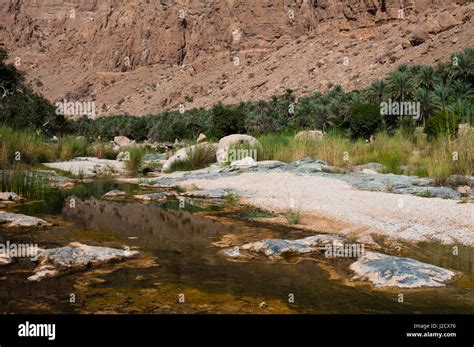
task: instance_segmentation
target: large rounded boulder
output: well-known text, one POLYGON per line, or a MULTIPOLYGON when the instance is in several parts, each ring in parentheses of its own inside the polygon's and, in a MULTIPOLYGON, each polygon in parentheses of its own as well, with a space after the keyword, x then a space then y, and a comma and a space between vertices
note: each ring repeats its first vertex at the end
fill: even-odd
POLYGON ((228 161, 229 150, 231 146, 240 144, 253 147, 260 147, 260 144, 258 140, 252 136, 243 134, 234 134, 223 137, 219 140, 217 152, 216 151, 217 162, 222 163, 228 161))

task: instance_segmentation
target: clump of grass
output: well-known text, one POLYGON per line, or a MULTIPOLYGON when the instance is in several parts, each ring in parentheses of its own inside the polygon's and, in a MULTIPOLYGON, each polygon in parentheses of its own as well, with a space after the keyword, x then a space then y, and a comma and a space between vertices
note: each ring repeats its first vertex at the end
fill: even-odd
POLYGON ((378 162, 384 165, 384 173, 389 173, 400 174, 401 172, 400 166, 408 163, 409 156, 413 150, 413 144, 409 138, 400 131, 397 131, 393 137, 384 132, 378 133, 376 136, 371 149, 371 154, 373 161, 378 162))
POLYGON ((127 160, 125 160, 125 164, 127 171, 131 174, 136 174, 140 169, 143 163, 143 158, 145 154, 145 150, 143 148, 136 146, 132 147, 127 148, 127 160))
POLYGON ((216 152, 215 148, 211 145, 205 144, 197 145, 188 149, 187 153, 187 157, 193 170, 194 170, 206 167, 210 164, 216 162, 216 152))
POLYGON ((207 167, 211 164, 216 162, 216 153, 215 149, 212 145, 206 144, 201 144, 188 149, 186 153, 187 154, 186 158, 174 161, 167 172, 184 171, 188 171, 195 170, 207 167))
POLYGON ((265 135, 259 138, 263 148, 259 154, 259 160, 277 160, 285 162, 291 162, 307 156, 323 160, 336 167, 347 167, 374 162, 384 164, 384 173, 402 174, 401 166, 407 166, 409 174, 413 174, 422 177, 428 176, 442 183, 451 175, 456 174, 469 176, 474 174, 474 132, 468 132, 461 134, 455 140, 442 137, 428 142, 422 132, 410 133, 401 129, 390 135, 385 132, 376 133, 373 143, 366 143, 361 140, 352 141, 339 134, 328 134, 321 139, 309 140, 295 140, 292 134, 277 134, 265 135))
POLYGON ((67 136, 60 139, 58 143, 58 156, 60 160, 68 160, 73 158, 78 157, 88 156, 91 152, 90 148, 90 144, 84 138, 72 136, 67 136))
POLYGON ((167 171, 168 173, 178 171, 189 171, 193 170, 193 168, 191 162, 187 159, 180 159, 182 160, 177 160, 172 163, 170 167, 167 171))
POLYGON ((231 192, 225 196, 225 200, 227 204, 233 205, 237 204, 240 198, 238 194, 235 192, 233 191, 231 192))
POLYGON ((116 159, 117 155, 117 154, 110 145, 102 142, 100 142, 93 147, 94 155, 96 157, 100 159, 116 159))
POLYGON ((43 136, 39 135, 35 132, 31 130, 14 130, 5 126, 0 126, 0 169, 8 169, 20 163, 24 165, 34 165, 54 158, 54 147, 44 143, 43 136))
POLYGON ((300 224, 300 212, 297 210, 293 209, 289 209, 283 214, 290 225, 295 225, 300 224))
POLYGON ((238 213, 239 217, 248 219, 253 218, 273 218, 274 216, 272 213, 264 211, 257 209, 246 209, 238 213))
POLYGON ((427 190, 424 191, 419 194, 418 195, 422 197, 430 198, 434 196, 434 195, 431 191, 427 189, 427 190))

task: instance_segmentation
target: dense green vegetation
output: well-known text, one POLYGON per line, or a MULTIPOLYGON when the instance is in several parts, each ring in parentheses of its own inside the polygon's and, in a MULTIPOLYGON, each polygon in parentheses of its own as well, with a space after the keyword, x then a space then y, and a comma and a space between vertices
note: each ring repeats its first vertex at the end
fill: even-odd
POLYGON ((29 128, 50 135, 63 133, 66 129, 66 121, 64 116, 56 115, 54 107, 46 99, 32 91, 31 86, 25 84, 23 73, 19 72, 14 65, 4 63, 8 56, 4 48, 0 47, 0 124, 7 125, 15 129, 20 129, 29 128))
MULTIPOLYGON (((413 128, 424 124, 439 113, 450 116, 457 123, 474 123, 474 49, 470 48, 452 55, 450 62, 439 64, 435 67, 419 65, 401 65, 385 79, 376 80, 368 88, 358 91, 345 92, 339 85, 333 86, 325 93, 318 92, 308 96, 303 96, 296 100, 291 90, 287 90, 284 95, 274 96, 268 101, 261 100, 256 102, 249 101, 234 105, 217 104, 210 109, 196 108, 181 113, 177 111, 167 111, 160 114, 143 117, 123 116, 105 117, 92 120, 85 118, 72 122, 72 132, 92 138, 111 139, 118 134, 137 140, 148 138, 157 141, 173 141, 177 139, 195 139, 201 131, 212 138, 218 138, 233 133, 247 133, 257 135, 306 129, 332 130, 354 138, 367 138, 378 129, 392 133, 401 126, 413 128), (375 110, 380 110, 380 103, 389 99, 398 102, 419 102, 421 115, 417 120, 410 116, 377 115, 375 110)), ((440 131, 447 131, 449 127, 441 127, 437 124, 434 128, 434 137, 440 131)))
MULTIPOLYGON (((0 98, 0 169, 14 168, 18 163, 32 166, 46 161, 70 159, 79 156, 94 156, 111 159, 117 155, 108 142, 120 134, 138 141, 149 139, 161 142, 178 139, 194 141, 202 131, 211 141, 232 133, 246 133, 256 135, 263 146, 258 149, 258 160, 273 159, 289 162, 307 156, 317 157, 339 167, 348 167, 369 162, 378 162, 384 164, 386 172, 406 173, 443 179, 452 174, 474 174, 474 141, 472 133, 456 134, 460 123, 474 123, 474 49, 468 49, 451 57, 451 61, 435 66, 401 65, 385 79, 376 80, 365 90, 346 92, 339 86, 332 86, 327 93, 318 92, 296 99, 292 91, 288 89, 282 96, 273 96, 270 100, 250 101, 232 105, 215 104, 211 109, 195 108, 184 112, 168 111, 143 117, 123 116, 102 117, 95 119, 84 117, 66 122, 63 116, 55 114, 52 105, 25 85, 23 76, 13 65, 5 64, 6 52, 0 48, 0 98), (419 102, 420 117, 381 115, 380 104, 388 100, 403 102, 419 102), (296 132, 304 129, 319 129, 328 133, 322 141, 297 141, 293 138, 296 132), (427 139, 415 128, 423 124, 427 139), (374 133, 376 138, 370 145, 364 142, 374 133), (53 134, 60 135, 57 142, 48 141, 53 134), (452 159, 454 151, 459 158, 452 159)), ((205 166, 216 154, 209 151, 197 151, 190 154, 189 160, 176 163, 171 170, 189 170, 205 166)), ((131 173, 139 172, 145 151, 130 149, 132 154, 126 165, 131 173)))

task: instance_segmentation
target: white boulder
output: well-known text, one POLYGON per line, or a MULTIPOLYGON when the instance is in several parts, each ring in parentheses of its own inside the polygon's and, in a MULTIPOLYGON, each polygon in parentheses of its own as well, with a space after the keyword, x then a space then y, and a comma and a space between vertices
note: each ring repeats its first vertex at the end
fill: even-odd
POLYGON ((251 157, 247 157, 240 160, 232 161, 230 165, 232 167, 237 167, 239 168, 244 167, 252 167, 257 165, 257 162, 251 157))
POLYGON ((234 134, 223 137, 219 141, 218 146, 216 154, 217 158, 217 162, 222 163, 228 161, 228 156, 231 145, 239 144, 243 144, 254 147, 259 147, 260 145, 258 140, 252 136, 243 134, 234 134))

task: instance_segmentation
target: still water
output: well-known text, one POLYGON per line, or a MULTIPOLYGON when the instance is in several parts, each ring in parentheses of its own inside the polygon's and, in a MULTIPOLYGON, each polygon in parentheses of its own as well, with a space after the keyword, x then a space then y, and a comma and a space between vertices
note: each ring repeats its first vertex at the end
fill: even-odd
POLYGON ((387 291, 375 290, 367 285, 352 285, 342 278, 330 278, 330 273, 316 262, 309 260, 294 264, 263 262, 231 262, 218 253, 221 248, 214 244, 233 237, 246 242, 270 237, 279 238, 300 238, 308 235, 291 229, 247 221, 228 209, 223 201, 195 201, 181 210, 176 200, 164 204, 139 202, 135 200, 109 201, 100 197, 115 187, 132 194, 140 192, 140 187, 104 180, 99 180, 66 191, 52 190, 44 193, 38 201, 18 206, 17 212, 41 217, 54 222, 55 227, 33 231, 16 231, 0 229, 0 242, 38 243, 39 247, 58 247, 74 241, 90 244, 114 247, 128 246, 141 252, 139 259, 98 266, 78 272, 68 273, 33 284, 26 280, 36 265, 27 259, 0 267, 0 312, 15 313, 274 313, 474 313, 474 250, 467 247, 460 248, 458 257, 451 257, 452 247, 431 243, 405 246, 403 255, 462 272, 463 276, 445 288, 421 290, 387 291), (404 293, 404 303, 398 303, 398 293, 404 293), (74 198, 74 209, 69 206, 74 198))

